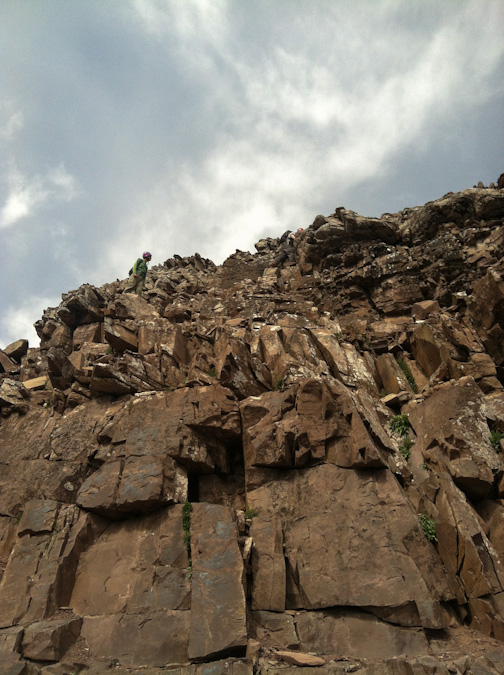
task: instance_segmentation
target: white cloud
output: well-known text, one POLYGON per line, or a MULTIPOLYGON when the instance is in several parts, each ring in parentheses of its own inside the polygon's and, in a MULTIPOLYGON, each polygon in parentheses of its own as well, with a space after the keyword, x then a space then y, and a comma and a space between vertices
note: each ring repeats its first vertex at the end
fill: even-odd
MULTIPOLYGON (((41 45, 53 43, 56 67, 48 68, 43 58, 26 60, 27 82, 35 63, 44 62, 40 86, 30 86, 30 98, 23 98, 26 121, 14 105, 5 111, 3 138, 17 143, 16 168, 6 173, 7 187, 0 195, 0 227, 10 228, 6 242, 18 255, 7 257, 9 266, 38 259, 42 247, 53 264, 44 279, 44 292, 76 282, 104 283, 116 276, 123 278, 134 259, 145 249, 151 249, 156 263, 173 254, 190 255, 197 251, 219 263, 237 248, 250 249, 260 236, 278 234, 288 227, 306 226, 318 211, 344 203, 350 208, 360 208, 346 200, 345 193, 355 195, 366 178, 378 192, 407 153, 412 154, 408 179, 414 184, 419 146, 433 153, 428 168, 418 167, 418 179, 436 171, 435 163, 464 144, 464 118, 482 119, 481 110, 494 94, 502 51, 502 0, 460 0, 456 3, 348 2, 335 0, 274 2, 250 0, 132 0, 110 5, 97 32, 97 9, 83 9, 82 40, 62 39, 61 24, 50 20, 36 27, 46 39, 32 40, 34 53, 44 57, 41 45), (89 200, 64 210, 48 208, 76 198, 81 182, 89 191, 89 200), (56 96, 54 106, 46 91, 68 91, 68 72, 76 86, 70 98, 56 96), (23 124, 31 129, 33 143, 21 144, 23 124), (32 215, 38 227, 11 227, 32 215), (433 148, 433 139, 451 137, 445 148, 433 148), (35 129, 51 129, 53 136, 42 137, 35 129), (60 161, 73 168, 70 175, 60 161)), ((32 274, 39 284, 43 274, 32 274)))
POLYGON ((43 204, 48 202, 71 201, 78 193, 77 186, 75 178, 69 174, 62 165, 48 171, 45 176, 38 175, 28 179, 15 167, 11 168, 6 178, 7 188, 8 193, 3 206, 0 211, 0 228, 8 228, 18 221, 32 215, 43 204))
MULTIPOLYGON (((253 40, 238 44, 230 17, 236 3, 193 1, 169 4, 160 0, 135 0, 133 5, 147 30, 184 55, 182 72, 196 72, 209 80, 201 92, 202 105, 208 100, 223 120, 215 129, 217 115, 208 119, 208 132, 215 142, 205 157, 194 164, 188 162, 157 177, 150 190, 138 196, 138 205, 122 224, 117 238, 130 260, 146 247, 167 254, 189 255, 197 250, 219 263, 236 248, 252 248, 257 238, 267 232, 274 236, 287 227, 305 226, 317 212, 317 195, 334 190, 336 202, 340 193, 369 177, 384 175, 399 152, 414 143, 421 144, 434 124, 451 125, 453 113, 470 100, 488 95, 476 74, 486 76, 495 70, 504 48, 497 36, 496 3, 485 3, 490 21, 485 23, 477 48, 469 48, 474 34, 474 18, 480 16, 480 3, 466 2, 458 13, 440 11, 438 23, 422 33, 411 49, 415 25, 402 28, 392 21, 398 10, 397 2, 369 3, 359 20, 349 4, 340 4, 321 21, 320 7, 298 4, 301 24, 287 27, 280 43, 264 45, 264 56, 253 40), (309 20, 313 17, 318 33, 310 34, 309 20), (298 32, 291 39, 288 28, 298 32)), ((114 240, 103 253, 101 269, 105 270, 119 248, 114 240)), ((117 274, 122 274, 126 261, 116 261, 117 274)))
POLYGON ((46 308, 57 306, 61 301, 61 297, 45 297, 33 295, 30 299, 25 301, 20 305, 9 307, 3 313, 0 337, 0 348, 3 348, 9 344, 19 339, 28 339, 30 348, 39 346, 40 341, 33 326, 34 322, 42 317, 43 312, 46 308))
POLYGON ((24 125, 24 117, 22 112, 18 110, 12 110, 12 106, 8 104, 4 104, 2 114, 6 118, 1 128, 0 133, 1 136, 8 141, 12 140, 14 138, 18 131, 22 129, 24 125))

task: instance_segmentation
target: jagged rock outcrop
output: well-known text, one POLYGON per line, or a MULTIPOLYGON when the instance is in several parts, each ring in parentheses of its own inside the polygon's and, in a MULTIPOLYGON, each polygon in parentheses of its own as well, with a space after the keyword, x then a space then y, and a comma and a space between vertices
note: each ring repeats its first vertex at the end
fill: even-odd
POLYGON ((499 188, 474 188, 395 214, 368 219, 340 206, 329 216, 320 216, 295 239, 296 265, 274 268, 278 239, 258 241, 255 254, 236 251, 220 267, 198 255, 172 258, 149 272, 143 298, 123 293, 124 281, 69 292, 36 323, 41 347, 31 348, 21 339, 0 352, 0 673, 88 673, 177 672, 183 675, 226 674, 317 672, 371 675, 426 673, 504 673, 504 192, 499 188))

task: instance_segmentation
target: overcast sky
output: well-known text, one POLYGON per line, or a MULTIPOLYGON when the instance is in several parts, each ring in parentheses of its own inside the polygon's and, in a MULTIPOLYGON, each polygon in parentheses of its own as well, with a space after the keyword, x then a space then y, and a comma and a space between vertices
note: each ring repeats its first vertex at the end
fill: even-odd
POLYGON ((46 307, 59 305, 61 294, 88 282, 97 286, 124 277, 137 255, 150 249, 155 265, 176 254, 184 256, 197 252, 219 264, 237 249, 253 251, 256 240, 310 224, 318 213, 329 215, 339 205, 372 217, 414 206, 483 181, 486 186, 504 171, 504 0, 59 0, 2 0, 0 4, 0 317, 0 348, 23 336, 39 346, 32 326, 46 307))

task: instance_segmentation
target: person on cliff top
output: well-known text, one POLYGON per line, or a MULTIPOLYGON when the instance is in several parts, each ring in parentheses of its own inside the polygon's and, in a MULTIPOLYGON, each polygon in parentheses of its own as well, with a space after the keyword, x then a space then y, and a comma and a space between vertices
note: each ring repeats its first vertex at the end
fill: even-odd
POLYGON ((294 239, 299 233, 303 231, 303 228, 298 228, 295 234, 289 230, 283 233, 279 240, 279 252, 274 260, 274 266, 278 267, 286 260, 288 259, 290 264, 295 262, 294 247, 294 239))
POLYGON ((125 289, 124 293, 135 293, 139 295, 141 294, 145 283, 147 273, 148 265, 152 257, 151 252, 143 252, 142 258, 138 258, 130 271, 130 276, 125 289))

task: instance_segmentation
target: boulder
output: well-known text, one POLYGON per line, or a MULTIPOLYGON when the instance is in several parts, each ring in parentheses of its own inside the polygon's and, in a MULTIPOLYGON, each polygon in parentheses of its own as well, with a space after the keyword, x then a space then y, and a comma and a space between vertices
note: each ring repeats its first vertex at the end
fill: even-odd
POLYGON ((485 414, 483 394, 472 378, 465 377, 453 383, 444 384, 434 391, 431 396, 421 403, 411 406, 409 410, 409 421, 417 436, 416 446, 431 465, 436 465, 439 471, 446 471, 452 476, 456 484, 473 499, 480 500, 488 496, 493 491, 494 475, 501 463, 490 445, 490 433, 485 414))
POLYGON ((29 345, 28 340, 24 339, 20 339, 13 342, 6 346, 3 351, 9 358, 19 363, 22 357, 26 355, 28 350, 29 345))
POLYGON ((411 311, 412 316, 415 320, 420 321, 425 320, 429 315, 434 313, 439 312, 440 308, 439 303, 435 300, 425 300, 414 304, 411 311))
POLYGON ((32 623, 24 632, 22 644, 22 653, 24 657, 38 661, 49 661, 51 662, 60 660, 69 647, 76 641, 79 636, 82 622, 81 618, 68 618, 70 619, 52 620, 32 623))
POLYGON ((154 510, 171 503, 182 502, 187 498, 187 473, 169 457, 162 460, 147 455, 140 457, 117 458, 107 462, 82 483, 77 496, 77 504, 84 509, 114 520, 124 518, 129 515, 143 513, 154 510))
POLYGON ((0 388, 0 408, 4 408, 10 412, 26 413, 28 409, 28 405, 26 401, 30 394, 22 383, 8 378, 6 378, 1 381, 0 388))

